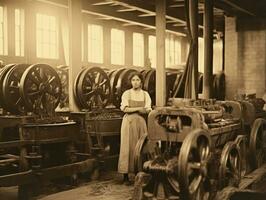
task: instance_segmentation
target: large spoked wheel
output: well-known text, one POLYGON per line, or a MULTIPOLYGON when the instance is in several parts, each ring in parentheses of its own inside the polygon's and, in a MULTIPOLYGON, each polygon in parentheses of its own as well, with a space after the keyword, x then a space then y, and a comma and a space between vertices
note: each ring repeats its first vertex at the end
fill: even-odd
POLYGON ((135 172, 141 172, 143 169, 143 164, 147 159, 148 149, 146 148, 148 140, 147 135, 145 134, 139 139, 136 145, 134 155, 134 168, 135 172))
POLYGON ((14 66, 7 72, 5 77, 3 81, 3 100, 4 104, 3 105, 5 109, 6 110, 12 113, 17 114, 24 113, 25 111, 22 98, 21 97, 19 92, 20 84, 20 80, 22 75, 25 70, 29 65, 25 64, 18 64, 14 66))
POLYGON ((237 147, 236 143, 232 142, 227 142, 222 151, 220 162, 219 173, 219 188, 221 189, 225 187, 226 186, 238 186, 239 183, 241 178, 241 159, 239 150, 237 147))
POLYGON ((247 137, 246 135, 238 135, 235 141, 238 149, 239 149, 241 161, 241 177, 242 177, 246 174, 248 170, 247 153, 248 144, 247 137))
POLYGON ((54 111, 59 103, 62 89, 61 85, 61 81, 55 69, 48 65, 44 64, 34 64, 27 68, 23 74, 20 81, 20 93, 22 97, 27 110, 34 112, 37 114, 48 114, 54 111))
POLYGON ((249 146, 251 162, 250 163, 253 169, 255 169, 261 166, 266 160, 266 120, 259 118, 260 119, 256 119, 253 124, 250 137, 250 142, 249 146))
POLYGON ((185 200, 196 199, 208 199, 210 194, 207 190, 209 187, 207 175, 207 166, 210 156, 211 142, 210 137, 207 131, 201 129, 197 129, 189 133, 186 137, 182 144, 180 151, 179 157, 178 176, 180 186, 180 190, 181 198, 185 200))
POLYGON ((76 94, 80 103, 82 107, 83 108, 87 109, 100 108, 104 108, 108 103, 110 99, 110 94, 111 90, 109 78, 105 71, 98 67, 87 68, 84 72, 81 73, 79 79, 78 77, 77 83, 76 90, 77 88, 76 94))

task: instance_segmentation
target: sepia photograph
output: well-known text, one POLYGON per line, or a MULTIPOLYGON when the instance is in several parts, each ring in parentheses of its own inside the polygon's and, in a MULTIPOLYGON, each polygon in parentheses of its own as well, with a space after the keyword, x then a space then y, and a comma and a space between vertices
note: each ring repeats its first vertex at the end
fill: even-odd
POLYGON ((0 200, 266 200, 266 0, 261 0, 0 0, 0 200))

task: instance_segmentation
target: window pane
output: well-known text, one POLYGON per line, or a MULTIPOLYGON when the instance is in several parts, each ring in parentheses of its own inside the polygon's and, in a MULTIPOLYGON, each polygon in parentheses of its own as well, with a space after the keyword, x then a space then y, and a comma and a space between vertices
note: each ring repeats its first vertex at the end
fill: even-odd
POLYGON ((111 29, 111 63, 113 64, 124 65, 125 63, 125 38, 124 31, 116 29, 111 29))
POLYGON ((99 25, 89 24, 88 27, 88 61, 90 62, 99 63, 103 63, 103 27, 99 25))
POLYGON ((133 33, 133 65, 136 66, 144 66, 144 35, 140 33, 133 33))
POLYGON ((0 6, 0 54, 3 55, 5 54, 5 45, 6 45, 4 41, 5 41, 6 37, 5 39, 4 24, 5 26, 4 21, 4 11, 3 7, 0 6))
POLYGON ((50 16, 37 13, 37 31, 36 29, 37 37, 37 45, 36 43, 37 49, 37 57, 48 58, 54 58, 54 59, 58 58, 58 28, 56 18, 55 16, 50 16))
POLYGON ((149 58, 151 63, 151 67, 156 68, 156 37, 151 35, 148 37, 149 49, 149 58))

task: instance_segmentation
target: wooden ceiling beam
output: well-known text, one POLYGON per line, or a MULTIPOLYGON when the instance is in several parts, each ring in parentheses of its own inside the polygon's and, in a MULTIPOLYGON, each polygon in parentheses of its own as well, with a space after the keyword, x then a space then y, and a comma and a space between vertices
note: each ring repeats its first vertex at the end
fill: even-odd
MULTIPOLYGON (((136 25, 153 29, 155 29, 155 18, 147 18, 143 17, 139 18, 136 13, 130 12, 124 13, 119 12, 115 12, 115 8, 110 7, 106 7, 104 10, 102 7, 97 6, 93 6, 91 2, 96 2, 96 0, 90 0, 90 4, 87 0, 82 0, 82 5, 83 9, 82 12, 102 17, 107 18, 111 17, 114 20, 126 23, 130 23, 136 25)), ((186 31, 182 28, 182 29, 172 26, 172 24, 167 24, 167 32, 169 32, 180 35, 186 35, 186 31)))

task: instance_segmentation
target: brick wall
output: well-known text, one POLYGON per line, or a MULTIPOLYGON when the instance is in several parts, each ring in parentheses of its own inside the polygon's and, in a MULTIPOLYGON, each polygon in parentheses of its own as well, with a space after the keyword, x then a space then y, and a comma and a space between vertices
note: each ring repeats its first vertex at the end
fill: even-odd
POLYGON ((239 29, 237 31, 237 22, 235 18, 230 17, 226 17, 225 22, 225 63, 226 85, 226 99, 232 99, 238 93, 256 93, 258 97, 262 97, 265 90, 266 56, 266 29, 256 29, 258 30, 250 29, 249 30, 249 26, 254 28, 254 23, 256 23, 256 20, 250 21, 241 20, 242 27, 245 26, 245 28, 239 29))

